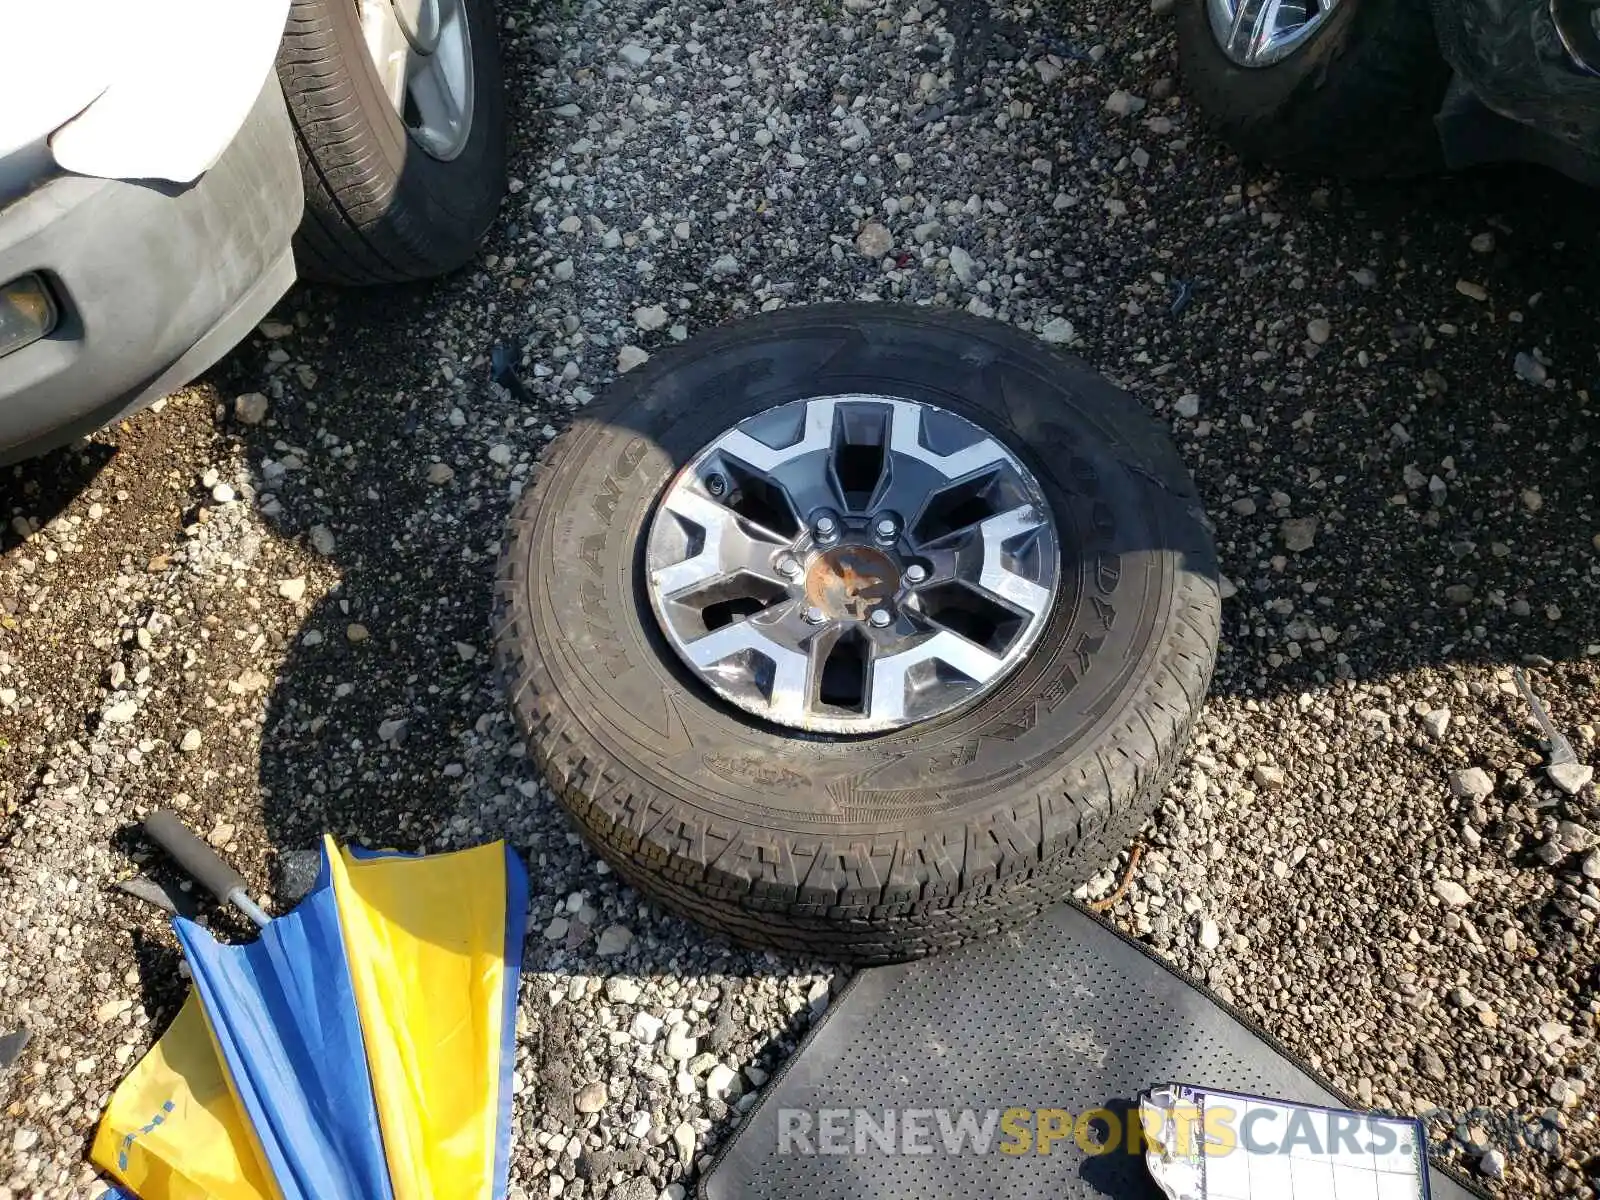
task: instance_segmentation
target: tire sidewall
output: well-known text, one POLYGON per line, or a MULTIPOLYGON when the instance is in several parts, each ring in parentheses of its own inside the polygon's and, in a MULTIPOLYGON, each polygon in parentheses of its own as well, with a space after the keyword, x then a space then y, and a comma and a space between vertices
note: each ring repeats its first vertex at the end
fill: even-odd
POLYGON ((374 64, 366 51, 355 0, 295 0, 324 6, 333 25, 350 83, 401 202, 398 207, 417 227, 470 229, 473 244, 495 216, 506 181, 506 100, 498 32, 492 0, 463 0, 471 47, 473 74, 473 120, 466 143, 457 157, 445 162, 431 156, 413 139, 382 87, 374 64))
POLYGON ((1030 339, 993 323, 953 319, 907 321, 887 309, 834 306, 750 321, 662 358, 619 386, 602 411, 586 421, 537 484, 530 533, 513 546, 527 588, 509 602, 523 607, 543 666, 564 707, 628 774, 711 817, 799 833, 890 832, 918 820, 963 821, 1059 779, 1075 756, 1093 754, 1098 729, 1117 719, 1162 646, 1180 569, 1216 577, 1186 474, 1169 451, 1157 461, 1132 462, 1152 441, 1134 402, 1030 339), (973 421, 1022 457, 1046 491, 1063 548, 1063 579, 1052 614, 1030 657, 993 691, 957 712, 894 733, 851 739, 823 738, 763 723, 717 699, 682 663, 661 635, 644 590, 644 534, 668 481, 709 442, 745 417, 801 397, 845 393, 888 394, 934 403, 973 421))
POLYGON ((1183 0, 1177 12, 1180 53, 1190 82, 1204 81, 1203 107, 1210 113, 1225 119, 1268 119, 1308 82, 1324 74, 1333 60, 1345 53, 1358 33, 1363 11, 1373 0, 1343 0, 1320 29, 1285 59, 1264 67, 1243 67, 1231 60, 1219 44, 1209 21, 1206 0, 1183 0))

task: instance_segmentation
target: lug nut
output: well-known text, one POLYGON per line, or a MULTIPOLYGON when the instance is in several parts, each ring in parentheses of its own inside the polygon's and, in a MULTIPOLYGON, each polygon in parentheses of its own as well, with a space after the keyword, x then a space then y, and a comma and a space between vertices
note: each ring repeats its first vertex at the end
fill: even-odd
POLYGON ((710 495, 714 497, 721 497, 727 492, 727 484, 725 478, 719 474, 711 474, 705 478, 705 486, 710 495))
POLYGON ((905 569, 903 573, 904 580, 912 585, 922 583, 928 576, 928 570, 920 563, 911 563, 905 569))
POLYGON ((822 624, 826 619, 826 615, 823 609, 818 606, 811 606, 805 610, 805 618, 808 623, 815 624, 822 624))
POLYGON ((800 565, 796 558, 791 555, 786 554, 779 556, 775 563, 775 568, 779 574, 789 577, 797 575, 800 571, 800 565))
POLYGON ((878 628, 883 628, 888 626, 893 619, 891 614, 886 608, 879 608, 871 612, 869 616, 869 621, 872 626, 878 628))
POLYGON ((875 534, 880 540, 888 541, 894 539, 897 535, 899 530, 898 523, 894 517, 886 515, 876 519, 873 526, 875 534))
POLYGON ((829 541, 835 537, 838 531, 838 523, 832 516, 822 516, 816 520, 813 531, 817 541, 829 541))

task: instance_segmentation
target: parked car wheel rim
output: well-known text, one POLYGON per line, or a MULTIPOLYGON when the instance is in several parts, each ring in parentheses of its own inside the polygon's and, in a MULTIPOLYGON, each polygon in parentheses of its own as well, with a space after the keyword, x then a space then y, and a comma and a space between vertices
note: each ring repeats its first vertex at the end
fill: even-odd
POLYGON ((1283 60, 1307 43, 1328 20, 1342 0, 1206 0, 1207 13, 1212 31, 1223 53, 1236 65, 1252 68, 1266 67, 1283 60))
POLYGON ((358 7, 363 37, 383 89, 414 142, 431 157, 445 162, 457 158, 467 143, 472 128, 474 88, 472 50, 464 0, 359 0, 358 7))
POLYGON ((810 731, 862 734, 902 728, 963 706, 994 689, 1028 654, 1045 625, 1060 582, 1060 556, 1054 520, 1037 480, 1015 454, 973 422, 933 405, 885 396, 848 394, 796 400, 745 419, 713 440, 669 484, 649 525, 646 553, 649 599, 665 637, 690 669, 722 699, 778 724, 810 731))

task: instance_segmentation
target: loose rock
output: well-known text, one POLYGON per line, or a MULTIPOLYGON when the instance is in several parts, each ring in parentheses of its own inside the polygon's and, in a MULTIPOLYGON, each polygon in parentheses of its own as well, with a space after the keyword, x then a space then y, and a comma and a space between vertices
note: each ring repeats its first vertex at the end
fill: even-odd
POLYGON ((707 1096, 712 1099, 727 1099, 737 1079, 736 1073, 724 1064, 720 1062, 711 1068, 706 1078, 705 1087, 707 1096))
POLYGON ((1482 800, 1493 794, 1494 788, 1493 780, 1482 768, 1471 767, 1457 770, 1451 773, 1449 781, 1449 788, 1452 794, 1460 798, 1470 800, 1482 800))
POLYGON ((886 256, 893 247, 893 234, 883 225, 872 221, 862 228, 856 239, 856 251, 867 259, 878 260, 886 256))
POLYGON ((259 425, 264 421, 269 410, 269 401, 262 392, 248 392, 235 397, 234 407, 235 417, 240 423, 251 426, 259 425))
POLYGON ((599 939, 596 952, 602 958, 615 957, 625 952, 634 940, 632 931, 621 925, 611 925, 604 930, 599 939))
POLYGON ((1514 371, 1517 377, 1530 384, 1537 386, 1543 385, 1548 379, 1548 370, 1534 355, 1524 352, 1518 352, 1514 358, 1514 371))
POLYGON ((1257 764, 1253 770, 1253 778, 1258 787, 1268 790, 1275 790, 1283 787, 1285 780, 1285 774, 1279 767, 1268 764, 1257 764))
POLYGON ((1594 779, 1594 768, 1586 764, 1578 763, 1565 763, 1546 766, 1546 774, 1554 784, 1569 795, 1576 795, 1594 779))
POLYGON ((336 547, 336 539, 334 533, 324 524, 313 524, 308 531, 308 540, 313 548, 317 553, 326 557, 333 555, 336 547))
POLYGON ((1460 908, 1465 906, 1470 902, 1470 897, 1466 890, 1459 884, 1447 879, 1434 879, 1432 886, 1432 892, 1447 905, 1453 908, 1460 908))
POLYGON ((959 246, 955 246, 950 249, 948 257, 952 271, 963 284, 969 284, 973 282, 975 270, 975 262, 969 253, 959 246))
POLYGON ((677 1152, 680 1165, 686 1168, 693 1163, 697 1140, 693 1126, 685 1122, 680 1124, 674 1129, 673 1136, 674 1146, 677 1152))
POLYGON ((131 699, 115 702, 103 710, 102 719, 105 723, 114 725, 127 723, 133 720, 138 711, 137 702, 131 699))
POLYGON ((1137 113, 1145 108, 1146 104, 1145 100, 1119 88, 1106 99, 1105 106, 1106 110, 1118 116, 1127 116, 1137 113))
POLYGON ((658 330, 666 326, 669 320, 669 315, 664 307, 657 305, 635 309, 633 316, 634 323, 640 330, 648 332, 658 330))
POLYGON ((1320 521, 1315 517, 1285 518, 1280 524, 1280 534, 1286 548, 1293 552, 1303 552, 1311 549, 1314 544, 1320 521))
POLYGON ((1075 333, 1072 323, 1064 318, 1056 317, 1048 321, 1040 331, 1040 337, 1047 343, 1060 345, 1071 342, 1075 333))
POLYGON ((604 989, 607 999, 613 1003, 631 1005, 639 999, 642 991, 641 986, 634 980, 621 976, 613 976, 605 982, 604 989))
POLYGON ((691 1028, 687 1023, 679 1022, 672 1025, 669 1030, 665 1045, 665 1052, 670 1059, 679 1062, 686 1062, 694 1058, 698 1050, 697 1040, 691 1034, 691 1028))

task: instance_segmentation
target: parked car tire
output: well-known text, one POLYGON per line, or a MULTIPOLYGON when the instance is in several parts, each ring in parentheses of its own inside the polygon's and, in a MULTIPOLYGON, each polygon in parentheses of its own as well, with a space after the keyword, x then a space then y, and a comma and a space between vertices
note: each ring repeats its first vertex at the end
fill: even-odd
POLYGON ((498 660, 531 757, 582 833, 623 878, 675 911, 741 942, 866 963, 910 958, 998 931, 1065 897, 1124 848, 1157 805, 1207 689, 1218 641, 1220 600, 1215 556, 1191 480, 1171 441, 1130 396, 1029 335, 963 315, 884 305, 839 305, 767 314, 699 336, 619 380, 554 446, 513 513, 500 567, 495 617, 498 660))
POLYGON ((1237 6, 1231 0, 1180 0, 1177 12, 1180 63, 1187 86, 1211 126, 1244 157, 1293 169, 1351 177, 1405 176, 1440 169, 1442 156, 1434 121, 1451 72, 1439 49, 1427 0, 1323 0, 1310 3, 1306 25, 1288 31, 1270 50, 1258 45, 1226 48, 1218 21, 1237 6))
POLYGON ((293 0, 277 69, 296 132, 306 194, 305 213, 294 246, 301 275, 328 282, 359 284, 402 282, 440 275, 469 261, 495 214, 506 185, 506 105, 492 0, 421 0, 416 42, 434 47, 428 54, 417 53, 388 0, 293 0))

